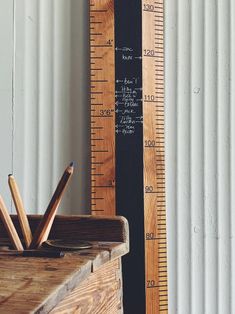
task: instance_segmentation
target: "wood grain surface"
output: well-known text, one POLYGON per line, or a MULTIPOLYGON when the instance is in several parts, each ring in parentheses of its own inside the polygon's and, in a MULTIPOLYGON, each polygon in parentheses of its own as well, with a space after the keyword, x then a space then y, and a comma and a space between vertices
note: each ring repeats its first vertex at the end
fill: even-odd
POLYGON ((123 313, 122 298, 122 284, 121 261, 120 259, 116 259, 108 263, 84 280, 80 286, 76 288, 62 301, 49 313, 54 314, 68 314, 68 307, 72 308, 70 309, 71 313, 109 314, 119 314, 123 313))
POLYGON ((143 72, 143 105, 144 161, 144 206, 145 228, 145 266, 146 288, 146 314, 168 313, 167 273, 167 254, 166 231, 165 183, 165 156, 164 133, 164 0, 150 0, 147 2, 143 1, 142 6, 142 54, 143 60, 142 64, 143 72))
POLYGON ((4 201, 0 195, 0 217, 5 230, 11 242, 11 243, 16 250, 22 251, 23 249, 23 247, 20 239, 14 225, 6 207, 4 201))
MULTIPOLYGON (((67 229, 71 230, 73 240, 75 235, 80 239, 79 234, 86 240, 90 241, 96 237, 97 241, 92 241, 93 248, 75 252, 67 252, 64 258, 55 259, 43 258, 30 258, 10 256, 0 257, 0 313, 15 313, 19 314, 32 313, 48 313, 56 306, 65 299, 65 304, 71 297, 71 304, 74 296, 79 291, 81 303, 81 309, 84 309, 87 300, 90 298, 90 306, 94 302, 100 306, 104 305, 113 310, 110 313, 119 313, 121 305, 120 261, 116 262, 120 257, 128 252, 128 226, 125 218, 112 218, 106 219, 102 217, 63 217, 55 219, 55 225, 58 229, 54 228, 53 234, 56 238, 60 238, 61 223, 63 222, 67 229), (96 235, 95 230, 99 224, 108 220, 112 223, 108 234, 108 224, 104 225, 104 229, 106 236, 106 242, 97 240, 104 237, 100 235, 100 230, 96 235), (89 232, 84 233, 84 228, 81 233, 74 231, 81 229, 83 222, 88 228, 89 232), (111 230, 115 230, 116 225, 115 241, 110 241, 111 230), (94 277, 88 278, 92 273, 96 274, 99 271, 94 277), (89 238, 84 236, 89 234, 93 235, 89 238), (101 290, 97 291, 97 285, 101 287, 101 290), (117 241, 117 239, 121 239, 124 241, 117 241), (116 312, 113 309, 118 307, 116 312), (69 221, 67 225, 64 222, 69 221), (107 292, 107 300, 105 296, 107 292)), ((29 216, 29 221, 39 222, 40 217, 33 216, 29 216)), ((66 313, 84 313, 71 311, 68 306, 66 313)), ((36 224, 31 224, 33 231, 36 227, 36 224)), ((69 233, 61 233, 62 238, 69 233)), ((20 228, 19 222, 15 225, 20 228)), ((94 313, 92 310, 85 313, 94 313)), ((3 237, 8 234, 2 233, 3 237)), ((6 237, 1 240, 7 241, 6 237)), ((14 221, 18 217, 13 217, 14 221)))
MULTIPOLYGON (((127 220, 124 217, 116 216, 105 217, 85 215, 79 216, 70 216, 56 215, 49 237, 51 239, 65 238, 66 239, 78 239, 90 241, 103 241, 118 242, 124 242, 128 247, 129 243, 129 229, 127 220)), ((42 217, 41 215, 28 215, 31 230, 33 233, 36 229, 42 217)), ((11 215, 12 220, 21 239, 23 237, 18 219, 16 215, 11 215)), ((8 236, 6 230, 2 221, 0 221, 0 238, 7 238, 8 236)))
POLYGON ((93 214, 102 215, 115 215, 116 211, 115 204, 115 116, 115 83, 114 64, 115 54, 114 31, 114 4, 113 0, 90 0, 90 49, 91 71, 91 184, 92 188, 91 205, 91 210, 93 214))
POLYGON ((30 247, 32 249, 40 247, 43 242, 47 240, 58 208, 62 199, 62 197, 67 186, 70 180, 74 170, 73 163, 71 163, 66 169, 63 174, 50 201, 48 206, 38 226, 33 235, 33 238, 31 242, 30 247))
POLYGON ((13 175, 9 175, 8 178, 8 182, 10 189, 12 197, 19 219, 20 224, 24 239, 26 248, 29 248, 30 245, 32 240, 32 235, 31 231, 27 217, 24 207, 19 188, 13 175))

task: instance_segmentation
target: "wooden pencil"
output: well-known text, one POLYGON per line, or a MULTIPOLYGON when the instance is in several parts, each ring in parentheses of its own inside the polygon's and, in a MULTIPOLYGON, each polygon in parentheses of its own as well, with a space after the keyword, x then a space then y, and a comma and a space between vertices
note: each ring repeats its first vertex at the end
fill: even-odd
POLYGON ((26 213, 24 208, 23 203, 19 190, 18 186, 13 175, 9 175, 8 178, 8 182, 10 189, 11 193, 15 206, 18 216, 19 221, 24 239, 26 248, 29 248, 30 245, 32 240, 32 235, 30 227, 26 213))
POLYGON ((32 249, 40 247, 43 242, 47 240, 50 231, 56 214, 56 212, 60 203, 65 189, 73 173, 73 163, 71 163, 66 169, 64 172, 63 176, 62 176, 56 189, 48 206, 46 211, 33 236, 33 239, 30 246, 30 249, 32 249))
POLYGON ((12 244, 15 249, 19 251, 23 251, 24 249, 21 242, 11 218, 8 212, 5 204, 0 194, 0 216, 3 222, 8 234, 12 244))

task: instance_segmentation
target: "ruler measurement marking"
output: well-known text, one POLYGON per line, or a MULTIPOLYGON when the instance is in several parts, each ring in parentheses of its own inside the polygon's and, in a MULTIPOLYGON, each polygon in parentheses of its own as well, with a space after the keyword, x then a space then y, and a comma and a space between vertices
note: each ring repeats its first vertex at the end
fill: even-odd
MULTIPOLYGON (((160 237, 166 236, 165 203, 165 185, 162 184, 165 179, 164 173, 165 169, 164 162, 164 155, 165 151, 164 146, 164 54, 163 14, 163 2, 148 1, 149 8, 155 8, 151 11, 156 11, 154 4, 159 6, 157 10, 162 10, 149 16, 149 11, 144 10, 143 15, 143 26, 147 32, 152 29, 154 30, 154 34, 151 34, 155 41, 154 46, 154 55, 150 58, 143 58, 143 71, 147 68, 145 75, 145 79, 148 84, 144 85, 144 89, 143 94, 150 95, 154 95, 154 99, 145 99, 143 103, 146 116, 146 123, 151 121, 148 115, 152 115, 152 124, 157 126, 153 130, 156 136, 150 135, 149 128, 144 129, 144 133, 146 132, 145 138, 155 138, 154 145, 150 146, 145 144, 144 150, 155 153, 154 160, 146 154, 146 169, 151 169, 151 163, 156 163, 155 171, 156 177, 155 177, 157 189, 145 194, 147 196, 154 199, 157 205, 154 217, 150 209, 146 209, 146 215, 150 214, 153 221, 153 219, 158 223, 152 226, 153 233, 159 236, 152 239, 152 243, 158 243, 156 247, 147 248, 152 254, 147 252, 146 261, 149 265, 146 270, 146 278, 150 278, 149 269, 156 259, 158 263, 158 271, 162 261, 166 264, 166 240, 154 239, 160 237), (161 190, 157 191, 161 182, 161 190), (164 217, 164 221, 158 219, 164 217), (165 247, 162 247, 162 241, 165 247)), ((152 272, 151 278, 154 278, 154 282, 158 282, 159 286, 156 291, 155 295, 146 293, 147 298, 146 309, 146 313, 156 314, 160 312, 163 307, 166 308, 166 299, 162 300, 160 292, 163 284, 167 284, 167 276, 161 272, 161 274, 152 272), (155 308, 153 303, 155 301, 155 308)), ((151 45, 151 36, 143 35, 143 44, 146 47, 151 45)), ((145 177, 148 176, 151 178, 151 174, 145 173, 145 177)), ((149 224, 148 219, 145 224, 146 226, 149 224)))
POLYGON ((92 197, 93 200, 103 200, 105 198, 100 197, 102 198, 92 197))
MULTIPOLYGON (((90 10, 90 12, 103 13, 107 13, 108 10, 90 10)), ((92 17, 94 17, 93 15, 92 17)), ((90 15, 90 17, 91 17, 91 16, 90 15)))
POLYGON ((100 33, 90 33, 91 36, 102 36, 104 34, 100 33))
POLYGON ((91 60, 96 59, 100 60, 104 58, 101 56, 90 56, 90 58, 91 60))
POLYGON ((90 45, 90 47, 95 48, 112 48, 112 46, 105 44, 101 45, 103 44, 97 45, 99 44, 95 45, 90 45))
MULTIPOLYGON (((144 145, 144 151, 145 181, 144 185, 153 187, 152 191, 145 192, 145 217, 152 217, 145 220, 145 230, 153 230, 151 234, 158 235, 145 240, 149 245, 146 244, 147 251, 146 256, 146 278, 152 278, 153 283, 154 282, 159 284, 154 286, 156 291, 154 295, 148 292, 148 285, 146 293, 146 313, 158 314, 166 301, 161 299, 160 293, 163 282, 159 281, 160 277, 158 270, 164 257, 164 264, 166 260, 166 248, 162 248, 162 243, 166 244, 165 237, 165 227, 166 219, 159 221, 159 218, 165 218, 165 186, 162 182, 166 179, 163 174, 165 170, 164 161, 164 102, 164 53, 163 45, 164 41, 163 26, 163 2, 149 1, 145 6, 144 2, 142 15, 143 23, 143 35, 142 39, 143 45, 143 95, 152 95, 147 97, 152 99, 144 99, 143 104, 144 112, 143 119, 146 124, 144 122, 144 139, 154 139, 154 144, 148 145, 144 145), (152 47, 152 42, 151 37, 155 40, 152 54, 150 58, 146 54, 146 47, 152 47), (158 266, 153 270, 151 265, 157 262, 158 266), (154 201, 157 207, 150 209, 154 201), (155 171, 155 179, 151 176, 155 171), (153 168, 154 162, 157 167, 153 168), (148 125, 156 126, 151 128, 148 125), (159 184, 161 189, 159 191, 159 184), (152 182, 150 186, 149 182, 152 182)), ((163 284, 167 283, 166 276, 163 284)))

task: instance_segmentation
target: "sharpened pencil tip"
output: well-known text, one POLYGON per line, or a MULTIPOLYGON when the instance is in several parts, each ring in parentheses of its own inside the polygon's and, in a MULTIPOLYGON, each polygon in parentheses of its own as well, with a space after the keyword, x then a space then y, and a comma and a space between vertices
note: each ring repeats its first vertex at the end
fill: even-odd
POLYGON ((72 167, 74 167, 74 162, 71 162, 69 166, 72 167))

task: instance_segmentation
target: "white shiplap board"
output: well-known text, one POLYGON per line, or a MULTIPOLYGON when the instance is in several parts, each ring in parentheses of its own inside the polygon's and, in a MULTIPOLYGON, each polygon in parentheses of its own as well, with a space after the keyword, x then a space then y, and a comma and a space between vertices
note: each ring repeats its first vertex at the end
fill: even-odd
MULTIPOLYGON (((235 3, 231 0, 165 0, 166 85, 166 155, 169 299, 170 314, 226 314, 235 313, 235 248, 234 239, 235 217, 235 78, 235 3)), ((0 0, 0 139, 1 143, 0 168, 0 189, 10 209, 10 199, 7 187, 7 174, 13 172, 19 182, 28 212, 42 212, 63 169, 70 160, 75 160, 78 169, 62 207, 64 212, 71 213, 89 212, 89 146, 88 55, 88 0, 0 0)))

